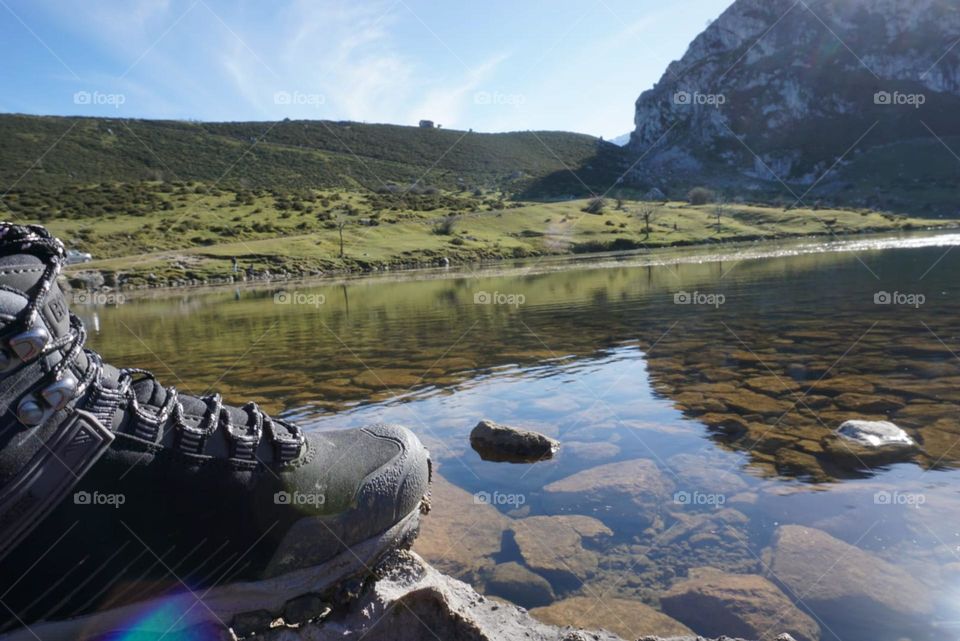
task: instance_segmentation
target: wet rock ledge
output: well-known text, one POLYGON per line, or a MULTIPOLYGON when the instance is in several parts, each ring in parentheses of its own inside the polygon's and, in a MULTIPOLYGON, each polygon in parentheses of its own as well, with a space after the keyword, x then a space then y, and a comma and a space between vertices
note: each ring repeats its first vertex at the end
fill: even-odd
MULTIPOLYGON (((255 638, 267 641, 314 641, 343 640, 386 641, 509 641, 520 639, 527 641, 625 641, 619 637, 606 631, 585 631, 567 627, 554 627, 537 621, 522 608, 482 596, 467 584, 439 572, 414 553, 402 551, 397 553, 382 566, 380 579, 346 609, 333 613, 321 622, 304 624, 298 628, 276 628, 255 638)), ((671 637, 670 641, 705 641, 700 637, 671 637)), ((661 641, 657 636, 642 637, 643 641, 661 641)))

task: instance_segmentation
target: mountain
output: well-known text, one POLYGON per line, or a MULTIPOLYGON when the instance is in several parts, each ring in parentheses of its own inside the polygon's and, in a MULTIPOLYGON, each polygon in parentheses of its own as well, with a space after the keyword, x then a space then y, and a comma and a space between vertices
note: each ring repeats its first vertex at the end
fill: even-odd
POLYGON ((699 180, 749 192, 783 191, 791 202, 810 189, 813 197, 877 206, 906 207, 921 201, 926 207, 957 212, 953 191, 960 160, 960 22, 960 0, 738 0, 694 40, 681 60, 671 63, 659 82, 638 98, 629 149, 639 165, 633 180, 674 184, 699 180))
POLYGON ((348 122, 285 120, 281 122, 228 122, 218 123, 13 115, 0 115, 0 184, 18 190, 51 189, 65 185, 153 180, 209 182, 223 185, 277 189, 296 189, 338 187, 383 190, 393 184, 425 187, 498 189, 507 192, 539 190, 543 193, 569 191, 575 180, 567 169, 575 170, 577 179, 606 188, 621 165, 622 154, 616 146, 587 135, 563 132, 535 131, 488 134, 442 129, 348 122), (595 160, 599 150, 607 150, 601 162, 595 160))
POLYGON ((624 133, 608 141, 619 146, 623 146, 629 143, 631 139, 631 133, 624 133))

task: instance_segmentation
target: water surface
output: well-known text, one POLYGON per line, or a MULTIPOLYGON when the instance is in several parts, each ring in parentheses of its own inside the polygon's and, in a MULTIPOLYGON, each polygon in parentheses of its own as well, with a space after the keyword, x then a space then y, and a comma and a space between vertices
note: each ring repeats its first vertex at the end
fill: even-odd
MULTIPOLYGON (((267 409, 321 431, 382 421, 406 424, 429 445, 441 476, 419 550, 435 564, 497 595, 530 607, 559 603, 579 603, 578 616, 624 633, 655 633, 610 611, 615 598, 660 606, 660 595, 701 567, 766 577, 818 623, 822 639, 928 639, 960 636, 960 495, 956 468, 960 461, 960 321, 958 236, 931 234, 892 239, 747 247, 733 252, 691 252, 519 269, 512 273, 387 280, 365 279, 336 284, 185 294, 166 299, 132 300, 115 307, 81 307, 94 346, 115 364, 152 368, 167 383, 197 395, 219 389, 233 403, 254 399, 267 409), (528 466, 484 462, 468 447, 468 432, 482 417, 544 432, 564 443, 557 459, 528 466), (898 460, 872 460, 838 445, 832 431, 849 418, 892 419, 919 442, 919 450, 898 460), (822 548, 823 576, 800 576, 801 552, 773 549, 778 538, 798 524, 822 548), (642 487, 625 488, 598 479, 597 468, 642 487), (580 482, 589 490, 572 494, 561 491, 580 482)), ((769 620, 770 633, 784 632, 786 614, 769 620)))

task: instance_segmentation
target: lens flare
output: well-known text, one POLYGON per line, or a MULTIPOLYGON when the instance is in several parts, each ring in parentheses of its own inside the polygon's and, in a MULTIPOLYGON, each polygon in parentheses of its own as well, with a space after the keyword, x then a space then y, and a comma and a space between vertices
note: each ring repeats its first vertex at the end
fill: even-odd
POLYGON ((99 641, 155 641, 161 637, 166 641, 213 641, 219 638, 216 624, 209 624, 209 611, 197 600, 187 595, 182 594, 165 600, 142 613, 120 629, 99 637, 99 641))

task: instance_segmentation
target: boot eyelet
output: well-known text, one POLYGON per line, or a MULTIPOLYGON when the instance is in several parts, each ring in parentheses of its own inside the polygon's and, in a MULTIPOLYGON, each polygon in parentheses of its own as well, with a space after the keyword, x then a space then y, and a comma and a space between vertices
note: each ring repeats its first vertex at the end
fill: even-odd
POLYGON ((43 350, 49 339, 49 334, 44 328, 35 328, 12 337, 9 341, 9 346, 18 357, 24 362, 30 361, 37 357, 43 350))
POLYGON ((41 394, 43 398, 53 411, 58 411, 64 407, 75 396, 78 385, 77 381, 71 374, 67 373, 58 381, 42 390, 41 394))
POLYGON ((36 426, 41 424, 46 417, 46 412, 40 404, 31 397, 28 396, 19 403, 17 410, 17 416, 21 423, 28 426, 36 426))

